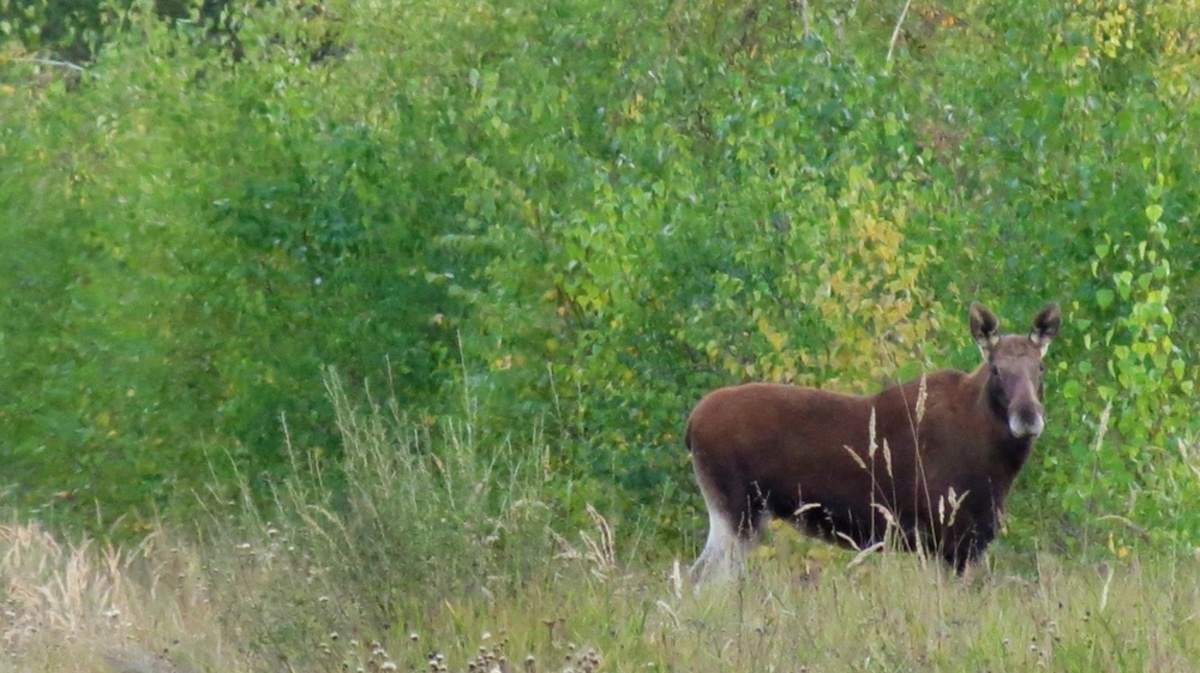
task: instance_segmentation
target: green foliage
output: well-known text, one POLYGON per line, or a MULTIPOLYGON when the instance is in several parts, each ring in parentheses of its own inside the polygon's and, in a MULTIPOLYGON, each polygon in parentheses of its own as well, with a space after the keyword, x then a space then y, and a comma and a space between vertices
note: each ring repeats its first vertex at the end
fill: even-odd
POLYGON ((621 525, 638 519, 669 541, 702 526, 681 436, 688 408, 714 386, 760 378, 863 392, 934 367, 974 367, 964 316, 971 299, 984 299, 1018 327, 1046 299, 1062 301, 1067 320, 1047 385, 1050 428, 1013 498, 1010 537, 1020 544, 1115 535, 1114 549, 1145 537, 1157 543, 1196 544, 1200 518, 1185 507, 1196 495, 1195 337, 1200 328, 1200 242, 1193 219, 1200 202, 1195 38, 1190 0, 1147 6, 1105 0, 970 7, 914 6, 903 20, 847 4, 707 1, 647 7, 579 0, 556 3, 334 2, 313 5, 121 3, 69 21, 92 49, 87 68, 54 62, 55 44, 30 38, 38 17, 69 16, 66 4, 37 3, 23 23, 7 17, 10 39, 0 54, 0 306, 0 459, 8 466, 0 491, 43 516, 136 529, 156 507, 182 511, 213 468, 229 489, 233 465, 257 484, 287 468, 281 417, 286 417, 295 450, 338 460, 337 417, 320 386, 322 365, 335 364, 350 380, 387 381, 403 408, 435 415, 470 398, 478 433, 510 436, 545 428, 552 469, 570 476, 556 499, 578 520, 591 502, 621 525))
POLYGON ((0 40, 19 46, 18 50, 64 59, 68 66, 77 66, 93 59, 100 48, 126 30, 130 11, 152 11, 155 16, 167 22, 176 22, 186 29, 202 28, 213 38, 237 39, 228 11, 230 0, 0 0, 0 40))
MULTIPOLYGON (((1194 527, 1196 515, 1183 505, 1191 496, 1200 468, 1194 450, 1195 435, 1181 434, 1180 429, 1194 426, 1197 369, 1172 338, 1176 321, 1169 307, 1173 282, 1169 228, 1162 219, 1163 176, 1148 189, 1144 215, 1151 227, 1142 241, 1128 234, 1116 242, 1108 235, 1096 246, 1091 275, 1098 283, 1090 307, 1075 305, 1075 312, 1105 316, 1106 323, 1078 320, 1083 337, 1083 357, 1073 363, 1062 363, 1064 407, 1070 415, 1084 421, 1080 430, 1091 427, 1097 435, 1093 445, 1081 431, 1070 434, 1070 462, 1054 457, 1045 463, 1062 482, 1058 484, 1066 511, 1091 511, 1129 524, 1144 536, 1178 542, 1181 531, 1194 527), (1085 480, 1069 481, 1060 476, 1066 463, 1091 471, 1085 480), (1094 413, 1098 398, 1105 406, 1098 418, 1094 413)), ((1120 539, 1128 539, 1133 533, 1121 529, 1120 539)))
POLYGON ((6 42, 11 40, 19 42, 31 50, 46 49, 71 60, 81 60, 87 58, 100 40, 105 26, 112 19, 106 3, 88 0, 0 0, 0 37, 6 42))
POLYGON ((153 15, 130 13, 131 31, 109 44, 77 93, 57 81, 27 96, 13 92, 2 102, 24 113, 6 135, 6 194, 5 250, 15 250, 6 282, 5 363, 5 388, 22 391, 3 400, 4 445, 21 476, 10 481, 22 505, 76 519, 99 503, 106 511, 101 526, 123 511, 134 528, 155 508, 189 500, 208 473, 207 462, 231 454, 252 476, 284 467, 280 415, 290 418, 298 446, 317 451, 334 450, 332 417, 319 383, 322 363, 345 361, 355 375, 387 370, 404 379, 407 399, 426 399, 439 384, 430 374, 453 343, 452 334, 433 320, 438 312, 454 313, 444 281, 446 266, 429 248, 427 232, 449 209, 423 155, 389 141, 388 117, 375 126, 362 123, 354 107, 326 115, 302 93, 327 81, 329 72, 292 59, 289 45, 245 29, 261 51, 250 51, 239 72, 211 63, 205 37, 194 43, 166 28, 153 15))

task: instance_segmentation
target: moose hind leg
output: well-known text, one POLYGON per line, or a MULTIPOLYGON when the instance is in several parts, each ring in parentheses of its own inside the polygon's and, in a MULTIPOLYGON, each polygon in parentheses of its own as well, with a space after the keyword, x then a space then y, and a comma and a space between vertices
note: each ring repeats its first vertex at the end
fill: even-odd
POLYGON ((703 492, 709 516, 709 529, 705 547, 690 569, 690 575, 696 583, 715 577, 727 578, 736 574, 741 568, 746 557, 757 544, 759 514, 746 500, 746 506, 739 508, 731 508, 724 505, 725 499, 713 493, 702 485, 703 492))
POLYGON ((725 514, 710 507, 709 512, 709 528, 706 543, 703 550, 690 569, 692 579, 698 582, 717 576, 730 574, 739 564, 738 544, 736 530, 725 514))

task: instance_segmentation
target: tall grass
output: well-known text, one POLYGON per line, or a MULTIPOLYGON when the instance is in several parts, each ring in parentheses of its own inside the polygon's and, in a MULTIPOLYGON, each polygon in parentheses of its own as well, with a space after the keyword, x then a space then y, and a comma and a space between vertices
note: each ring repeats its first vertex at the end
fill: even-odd
POLYGON ((38 672, 115 670, 119 673, 161 673, 208 670, 247 670, 248 660, 241 655, 242 648, 225 641, 221 607, 211 601, 206 561, 215 551, 170 544, 162 533, 149 534, 138 546, 126 549, 97 544, 90 540, 68 543, 35 523, 0 524, 0 671, 38 672))
POLYGON ((1042 554, 1032 566, 1002 555, 967 581, 916 555, 875 554, 863 559, 799 541, 782 531, 751 557, 741 578, 694 589, 683 578, 684 557, 674 564, 647 562, 633 552, 633 532, 613 527, 603 511, 589 510, 585 529, 556 520, 549 443, 538 437, 520 444, 482 442, 469 420, 409 419, 393 404, 351 403, 340 383, 328 383, 345 446, 344 468, 333 473, 305 455, 293 454, 295 472, 278 483, 273 504, 214 507, 200 537, 182 534, 178 524, 164 527, 135 548, 120 549, 85 541, 68 544, 32 522, 0 526, 0 671, 157 673, 199 671, 833 671, 1094 670, 1195 671, 1200 663, 1200 559, 1181 557, 1119 558, 1104 564, 1082 564, 1042 554))
POLYGON ((339 378, 330 374, 326 384, 345 449, 336 471, 327 471, 320 461, 291 450, 293 473, 276 486, 273 505, 264 511, 254 506, 247 493, 238 519, 215 515, 213 545, 225 539, 241 538, 242 561, 223 565, 224 576, 241 597, 236 603, 250 616, 305 604, 313 612, 297 623, 295 612, 267 620, 246 619, 259 630, 246 636, 283 659, 290 658, 291 636, 319 626, 320 632, 350 631, 374 642, 423 622, 449 596, 509 597, 549 564, 555 542, 548 532, 553 513, 548 498, 547 447, 537 434, 521 451, 507 442, 482 447, 469 420, 408 418, 393 400, 378 404, 370 394, 360 406, 350 402, 339 378), (240 578, 250 567, 259 579, 248 593, 240 578), (304 581, 281 584, 275 580, 281 574, 304 581))

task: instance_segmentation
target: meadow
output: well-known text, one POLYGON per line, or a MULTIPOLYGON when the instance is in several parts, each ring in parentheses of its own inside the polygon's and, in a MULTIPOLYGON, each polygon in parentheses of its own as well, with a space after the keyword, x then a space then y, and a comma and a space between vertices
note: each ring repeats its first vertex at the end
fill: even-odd
MULTIPOLYGON (((250 502, 208 503, 208 518, 191 531, 166 523, 132 547, 62 537, 34 523, 10 522, 0 528, 1 670, 18 672, 383 671, 525 672, 646 671, 1193 671, 1200 661, 1200 557, 1189 554, 1144 554, 1089 560, 1044 552, 1018 553, 1002 541, 984 563, 958 578, 933 559, 903 553, 856 554, 807 540, 776 525, 740 577, 693 587, 685 573, 694 545, 650 550, 637 529, 613 528, 602 512, 587 508, 591 524, 568 534, 554 531, 555 475, 545 471, 546 444, 515 447, 522 457, 499 466, 492 449, 475 444, 469 423, 415 424, 387 406, 355 409, 332 385, 349 464, 344 502, 336 502, 298 455, 297 473, 280 482, 272 505, 261 510, 250 502)), ((696 520, 693 542, 698 542, 704 521, 696 520)))

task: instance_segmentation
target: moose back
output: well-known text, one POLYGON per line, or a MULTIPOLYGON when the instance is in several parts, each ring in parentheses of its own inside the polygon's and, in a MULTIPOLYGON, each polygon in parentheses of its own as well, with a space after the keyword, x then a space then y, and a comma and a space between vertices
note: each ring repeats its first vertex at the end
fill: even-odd
POLYGON ((710 519, 706 545, 691 570, 694 580, 735 570, 757 542, 763 520, 771 515, 791 521, 802 531, 842 546, 865 549, 894 538, 901 549, 931 551, 960 573, 995 537, 1005 497, 1045 424, 1042 400, 1043 356, 1060 329, 1060 308, 1050 303, 1037 314, 1027 335, 1001 335, 997 316, 977 302, 969 312, 970 330, 984 361, 972 374, 946 369, 865 397, 787 385, 758 383, 721 388, 703 397, 688 419, 686 441, 710 519))

